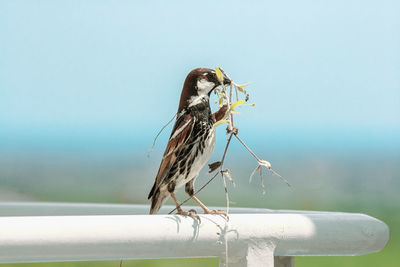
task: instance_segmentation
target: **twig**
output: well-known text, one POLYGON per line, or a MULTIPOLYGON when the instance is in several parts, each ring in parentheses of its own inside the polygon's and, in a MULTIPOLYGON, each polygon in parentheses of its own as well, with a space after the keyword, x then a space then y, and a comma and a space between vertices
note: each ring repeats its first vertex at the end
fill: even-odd
POLYGON ((168 123, 163 126, 157 134, 150 149, 148 149, 146 153, 147 155, 148 158, 153 150, 157 139, 161 133, 174 119, 177 115, 177 112, 168 122, 168 123))
POLYGON ((263 180, 262 169, 263 168, 259 168, 260 174, 260 180, 262 191, 263 196, 265 193, 265 188, 263 180))
MULTIPOLYGON (((231 107, 232 103, 233 89, 234 88, 236 92, 236 97, 238 101, 238 87, 246 96, 245 102, 246 100, 247 102, 249 94, 240 86, 233 82, 227 74, 220 68, 218 68, 222 73, 225 77, 231 81, 229 94, 229 98, 226 93, 226 86, 222 83, 223 90, 222 95, 226 102, 227 108, 229 113, 228 115, 229 117, 227 130, 229 135, 224 151, 222 158, 218 165, 219 171, 212 176, 202 187, 193 194, 194 195, 198 194, 202 190, 210 183, 211 183, 220 172, 223 180, 226 197, 227 205, 227 215, 229 211, 229 197, 227 189, 223 166, 227 151, 231 141, 233 134, 236 138, 256 160, 258 164, 256 168, 252 173, 250 177, 250 183, 254 174, 258 171, 260 171, 260 176, 261 186, 264 194, 265 193, 262 174, 262 167, 267 168, 273 175, 278 177, 282 180, 289 186, 290 186, 289 182, 279 174, 272 169, 271 165, 268 161, 262 160, 248 147, 238 135, 238 131, 234 124, 234 118, 231 107)), ((185 200, 179 204, 180 205, 168 213, 170 214, 172 213, 192 198, 190 197, 185 200)), ((214 168, 211 169, 214 170, 214 168)))
POLYGON ((223 180, 224 190, 225 190, 226 204, 227 202, 226 207, 226 213, 228 216, 229 212, 229 196, 227 188, 226 181, 224 174, 224 172, 222 171, 220 171, 222 180, 223 180))
MULTIPOLYGON (((252 173, 250 177, 250 182, 254 174, 259 170, 260 174, 260 180, 263 194, 265 194, 262 171, 262 167, 266 167, 271 173, 281 179, 289 186, 291 185, 280 175, 273 170, 270 163, 264 160, 262 160, 246 145, 238 135, 238 130, 234 125, 234 117, 232 112, 235 107, 249 100, 249 95, 242 87, 234 83, 224 71, 220 68, 216 68, 217 76, 221 82, 223 90, 219 90, 220 101, 219 102, 221 106, 224 98, 227 106, 228 114, 229 119, 222 122, 228 122, 227 131, 229 135, 221 161, 210 164, 210 172, 219 169, 204 185, 192 195, 196 195, 206 187, 220 173, 223 182, 226 200, 226 215, 230 214, 229 213, 230 201, 225 177, 234 183, 228 169, 224 170, 223 167, 228 148, 234 134, 236 138, 256 160, 258 164, 256 168, 252 173), (231 81, 230 85, 229 98, 227 95, 226 87, 222 81, 223 79, 221 72, 225 77, 231 81), (239 103, 238 90, 245 94, 246 98, 239 103), (232 104, 233 93, 233 89, 235 89, 236 99, 236 103, 232 104)), ((225 223, 225 253, 226 267, 228 264, 228 243, 226 235, 229 226, 227 220, 225 223)), ((191 196, 179 204, 179 205, 169 212, 170 215, 193 197, 191 196)))
MULTIPOLYGON (((234 128, 234 118, 232 112, 230 110, 230 106, 229 106, 228 105, 228 109, 230 112, 229 111, 230 119, 230 125, 229 123, 230 127, 229 129, 231 132, 234 128)), ((232 98, 233 92, 232 86, 230 86, 229 101, 229 102, 231 106, 232 102, 232 98)))
POLYGON ((239 101, 238 90, 236 86, 233 88, 235 88, 236 100, 237 101, 239 101))
POLYGON ((261 161, 260 160, 250 148, 241 140, 241 137, 240 139, 236 133, 235 136, 238 140, 248 151, 257 161, 261 161))
MULTIPOLYGON (((291 187, 290 183, 283 177, 278 173, 272 169, 270 163, 264 160, 259 159, 255 153, 240 139, 236 133, 235 136, 239 141, 248 151, 257 161, 259 165, 258 167, 264 166, 265 167, 275 176, 276 176, 282 180, 290 187, 291 187)), ((262 175, 261 178, 262 180, 262 175)), ((263 183, 262 186, 263 188, 263 183)), ((261 173, 260 174, 261 176, 261 173)))

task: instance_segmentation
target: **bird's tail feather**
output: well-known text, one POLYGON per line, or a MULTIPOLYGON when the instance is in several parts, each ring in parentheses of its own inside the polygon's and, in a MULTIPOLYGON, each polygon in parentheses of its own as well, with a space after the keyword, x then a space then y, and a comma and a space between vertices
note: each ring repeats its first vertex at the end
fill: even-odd
POLYGON ((151 199, 151 205, 150 214, 154 214, 157 213, 160 208, 170 195, 170 193, 166 190, 160 191, 160 189, 157 189, 154 193, 151 199))

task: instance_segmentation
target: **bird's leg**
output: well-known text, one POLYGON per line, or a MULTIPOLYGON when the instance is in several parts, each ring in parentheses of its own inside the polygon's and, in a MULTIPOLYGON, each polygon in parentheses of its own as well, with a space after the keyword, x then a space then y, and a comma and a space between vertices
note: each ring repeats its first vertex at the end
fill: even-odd
POLYGON ((192 195, 191 198, 203 209, 205 214, 216 214, 225 216, 228 220, 229 218, 227 214, 224 210, 211 210, 206 207, 196 196, 192 195))
POLYGON ((170 192, 172 198, 175 203, 177 210, 177 214, 183 215, 185 216, 189 216, 195 218, 201 223, 201 219, 200 218, 197 214, 197 212, 193 209, 192 209, 188 211, 183 211, 180 206, 174 194, 175 193, 170 192))

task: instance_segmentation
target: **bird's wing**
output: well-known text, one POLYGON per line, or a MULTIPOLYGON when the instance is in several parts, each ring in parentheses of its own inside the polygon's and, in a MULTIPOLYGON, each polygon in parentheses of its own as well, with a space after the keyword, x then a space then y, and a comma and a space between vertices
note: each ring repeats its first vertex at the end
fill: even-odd
POLYGON ((164 179, 165 179, 176 160, 179 153, 182 149, 188 142, 192 133, 194 126, 194 118, 189 113, 178 118, 175 124, 169 140, 161 162, 156 178, 155 183, 148 197, 149 199, 158 188, 164 179))

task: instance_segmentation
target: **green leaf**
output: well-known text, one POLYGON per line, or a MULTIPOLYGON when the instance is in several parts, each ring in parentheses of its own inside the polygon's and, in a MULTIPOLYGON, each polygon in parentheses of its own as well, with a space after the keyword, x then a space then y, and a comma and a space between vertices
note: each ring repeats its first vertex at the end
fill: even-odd
POLYGON ((245 83, 247 84, 239 85, 237 86, 241 88, 242 88, 247 86, 251 84, 249 83, 245 83))
POLYGON ((232 109, 230 110, 234 110, 235 107, 239 106, 245 102, 245 100, 240 100, 232 104, 230 108, 232 109))
POLYGON ((225 123, 229 123, 231 121, 227 120, 220 120, 216 122, 216 124, 215 122, 213 126, 214 128, 221 124, 225 123))
POLYGON ((223 97, 222 95, 219 99, 219 107, 222 107, 223 101, 223 97))
POLYGON ((223 75, 219 68, 217 67, 215 67, 216 74, 219 81, 221 84, 223 81, 223 75))
POLYGON ((245 94, 248 93, 241 87, 237 87, 239 91, 245 94))

